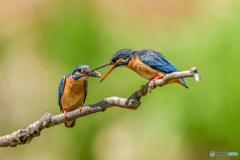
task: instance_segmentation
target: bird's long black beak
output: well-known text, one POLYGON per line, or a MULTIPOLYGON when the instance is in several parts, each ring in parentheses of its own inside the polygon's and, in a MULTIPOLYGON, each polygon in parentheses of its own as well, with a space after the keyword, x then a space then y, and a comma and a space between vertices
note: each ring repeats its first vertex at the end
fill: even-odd
POLYGON ((111 62, 112 61, 108 62, 98 67, 91 71, 94 71, 109 65, 111 65, 111 62))
POLYGON ((101 80, 100 83, 113 71, 116 67, 116 63, 114 63, 113 66, 105 75, 101 80))
POLYGON ((116 63, 112 63, 112 61, 110 61, 98 67, 93 70, 94 71, 98 69, 102 68, 106 66, 113 65, 113 66, 105 75, 101 80, 100 82, 102 82, 112 71, 116 68, 117 64, 116 63))

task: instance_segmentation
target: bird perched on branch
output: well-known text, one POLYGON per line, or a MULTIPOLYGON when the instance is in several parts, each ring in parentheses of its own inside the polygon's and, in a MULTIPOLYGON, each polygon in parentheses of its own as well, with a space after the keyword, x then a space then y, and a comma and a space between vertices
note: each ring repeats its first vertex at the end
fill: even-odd
MULTIPOLYGON (((72 111, 78 108, 79 108, 81 113, 83 104, 84 104, 87 94, 87 79, 89 76, 96 77, 101 77, 101 75, 99 72, 90 70, 90 67, 86 65, 78 65, 74 70, 74 71, 66 76, 63 76, 60 81, 58 89, 58 100, 60 108, 61 109, 59 110, 64 112, 64 117, 67 118, 66 112, 72 111)), ((65 124, 66 127, 74 127, 76 119, 72 121, 67 121, 65 124)))
MULTIPOLYGON (((153 84, 155 84, 155 80, 163 78, 165 75, 174 72, 178 72, 177 68, 171 63, 160 53, 154 50, 150 49, 145 50, 143 49, 136 51, 129 49, 122 49, 113 55, 109 62, 106 63, 100 66, 93 70, 96 70, 109 65, 113 65, 113 66, 106 74, 102 79, 100 82, 104 80, 114 69, 121 66, 126 67, 127 67, 135 72, 142 77, 147 79, 149 80, 153 80, 153 84)), ((180 79, 174 79, 168 82, 168 84, 175 83, 177 83, 187 88, 188 88, 183 78, 178 78, 180 79)))

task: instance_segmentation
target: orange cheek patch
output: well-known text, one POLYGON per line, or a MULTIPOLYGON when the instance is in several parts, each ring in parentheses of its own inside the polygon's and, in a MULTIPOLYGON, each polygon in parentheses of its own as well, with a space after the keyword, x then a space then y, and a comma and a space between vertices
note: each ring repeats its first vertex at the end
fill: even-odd
POLYGON ((116 64, 121 62, 125 59, 121 58, 117 60, 116 63, 116 64))
POLYGON ((75 77, 78 73, 76 72, 74 73, 75 77))

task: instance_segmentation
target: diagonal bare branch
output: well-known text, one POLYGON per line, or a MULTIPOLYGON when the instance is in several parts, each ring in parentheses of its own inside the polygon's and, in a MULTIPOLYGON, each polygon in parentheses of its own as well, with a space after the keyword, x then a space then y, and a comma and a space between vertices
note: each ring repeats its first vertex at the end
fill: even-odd
POLYGON ((141 104, 140 100, 142 96, 144 96, 150 91, 158 86, 163 86, 167 84, 171 80, 176 78, 180 78, 193 77, 198 81, 201 79, 197 71, 196 67, 192 67, 191 70, 179 72, 174 72, 165 76, 164 78, 156 80, 154 86, 152 81, 150 81, 140 89, 133 93, 129 98, 111 97, 106 98, 100 102, 83 107, 81 113, 80 113, 79 109, 72 111, 67 113, 67 119, 65 119, 63 114, 55 115, 50 114, 52 113, 46 112, 42 118, 30 125, 25 129, 20 129, 15 131, 11 134, 0 137, 0 147, 8 147, 6 146, 14 147, 18 145, 22 145, 25 144, 30 143, 33 138, 40 136, 40 132, 45 128, 47 128, 55 126, 70 120, 74 120, 74 119, 92 114, 97 112, 104 111, 108 108, 115 106, 134 110, 138 108, 141 104))

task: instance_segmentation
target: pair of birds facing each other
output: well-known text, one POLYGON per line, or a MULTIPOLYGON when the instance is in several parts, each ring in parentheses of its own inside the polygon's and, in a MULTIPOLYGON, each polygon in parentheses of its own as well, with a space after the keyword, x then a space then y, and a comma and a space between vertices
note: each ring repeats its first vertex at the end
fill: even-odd
MULTIPOLYGON (((100 82, 104 80, 115 68, 120 67, 126 67, 132 70, 142 77, 149 80, 153 80, 153 83, 155 83, 155 80, 163 78, 167 74, 174 72, 178 72, 177 68, 171 63, 160 53, 154 50, 150 49, 145 50, 143 49, 136 51, 129 49, 122 49, 113 55, 110 61, 98 67, 91 71, 87 65, 81 65, 77 66, 73 72, 66 76, 62 77, 59 86, 59 95, 58 93, 60 109, 63 110, 66 119, 66 113, 76 109, 80 106, 80 112, 86 98, 87 92, 87 78, 90 76, 97 77, 101 77, 101 74, 95 71, 106 66, 113 65, 113 66, 105 75, 100 82)), ((168 84, 174 83, 178 83, 186 88, 188 88, 183 78, 179 78, 171 80, 168 84)), ((69 121, 65 123, 65 127, 73 127, 75 123, 75 119, 74 121, 69 121)))

